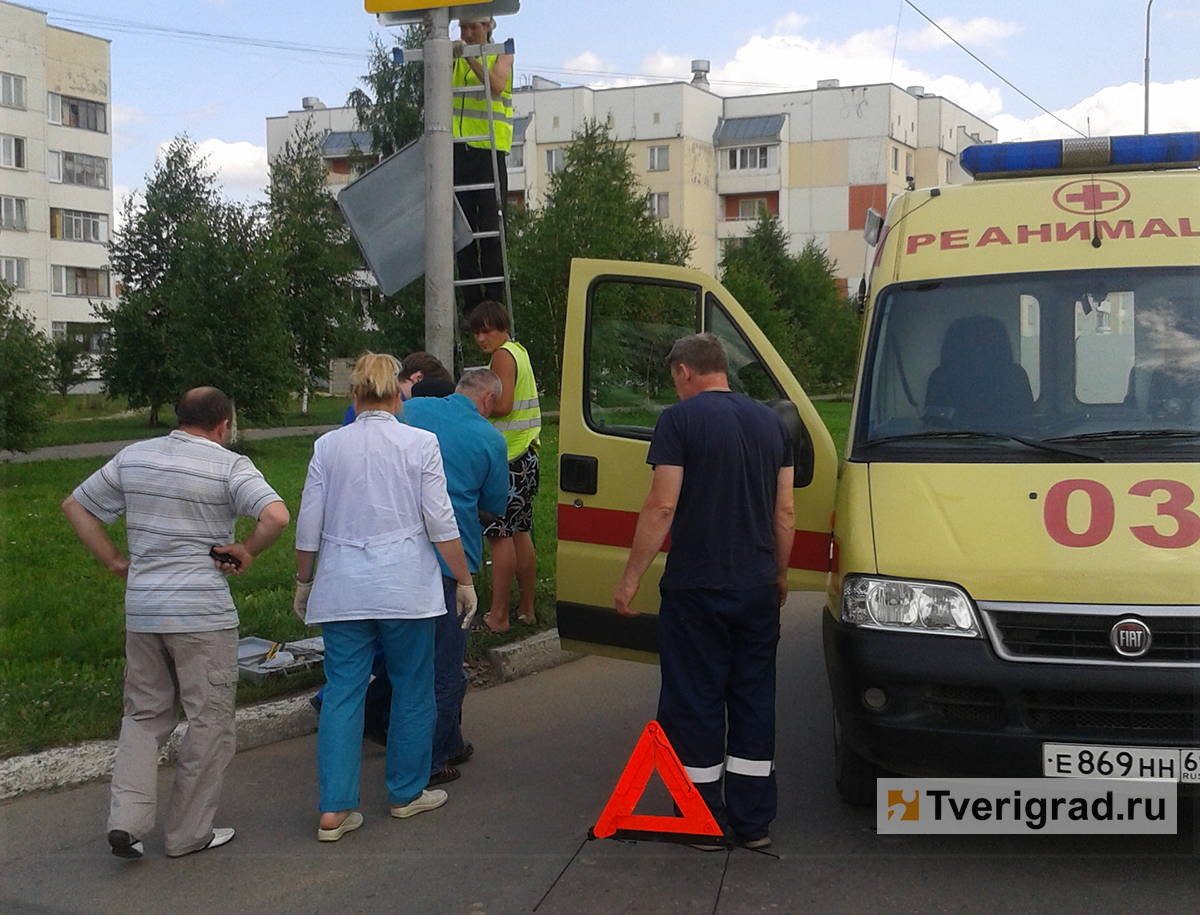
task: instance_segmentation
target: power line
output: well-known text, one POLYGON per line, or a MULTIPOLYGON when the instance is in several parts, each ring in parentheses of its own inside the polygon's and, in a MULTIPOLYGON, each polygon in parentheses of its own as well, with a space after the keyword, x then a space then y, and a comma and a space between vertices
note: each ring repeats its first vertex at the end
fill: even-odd
POLYGON ((1044 106, 1039 103, 967 48, 939 24, 919 8, 910 0, 903 1, 941 33, 978 63, 1036 107, 1064 126, 1078 134, 1082 137, 1084 134, 1076 128, 1063 120, 1044 106))

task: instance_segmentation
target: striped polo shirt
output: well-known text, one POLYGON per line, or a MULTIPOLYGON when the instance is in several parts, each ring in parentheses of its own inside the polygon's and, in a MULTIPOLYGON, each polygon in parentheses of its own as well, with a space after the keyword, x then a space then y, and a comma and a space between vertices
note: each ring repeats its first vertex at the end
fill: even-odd
POLYGON ((238 627, 238 617, 226 579, 209 555, 210 548, 234 542, 237 517, 257 517, 268 504, 281 500, 247 456, 239 455, 206 438, 175 430, 166 436, 129 445, 75 489, 74 498, 94 515, 109 525, 125 514, 130 561, 126 589, 126 631, 164 633, 214 631, 238 627))

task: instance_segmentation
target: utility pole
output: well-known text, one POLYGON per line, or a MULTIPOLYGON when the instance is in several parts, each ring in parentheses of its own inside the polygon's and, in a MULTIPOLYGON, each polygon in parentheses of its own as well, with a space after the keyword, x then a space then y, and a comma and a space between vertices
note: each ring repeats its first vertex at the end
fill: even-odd
POLYGON ((454 325, 456 312, 453 276, 453 209, 450 191, 453 185, 452 86, 453 57, 449 33, 450 10, 447 6, 430 10, 431 28, 424 44, 425 128, 425 315, 426 349, 447 367, 453 366, 454 325))
POLYGON ((1146 45, 1144 79, 1144 92, 1145 96, 1144 109, 1144 134, 1148 135, 1150 131, 1149 111, 1150 107, 1150 27, 1151 21, 1150 16, 1153 0, 1148 1, 1146 15, 1146 45))

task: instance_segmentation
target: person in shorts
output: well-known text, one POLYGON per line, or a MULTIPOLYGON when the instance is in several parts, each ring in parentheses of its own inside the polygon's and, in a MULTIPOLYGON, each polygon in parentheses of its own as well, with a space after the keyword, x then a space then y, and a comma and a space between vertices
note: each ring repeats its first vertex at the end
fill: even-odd
POLYGON ((471 332, 483 352, 491 356, 490 368, 502 381, 502 394, 495 404, 490 421, 506 440, 509 466, 509 495, 504 517, 489 525, 484 532, 492 554, 492 604, 481 625, 494 633, 506 632, 510 628, 509 613, 512 580, 515 574, 519 588, 518 620, 527 626, 535 623, 536 554, 532 538, 534 500, 539 488, 538 450, 541 424, 540 408, 536 384, 528 353, 522 345, 510 339, 510 322, 505 308, 499 302, 484 300, 470 314, 471 332))

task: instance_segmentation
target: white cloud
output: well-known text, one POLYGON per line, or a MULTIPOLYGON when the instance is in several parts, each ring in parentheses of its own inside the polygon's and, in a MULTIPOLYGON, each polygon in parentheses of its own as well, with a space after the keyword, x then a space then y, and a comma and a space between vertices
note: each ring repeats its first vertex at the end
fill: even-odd
POLYGON ((140 190, 131 188, 125 185, 115 183, 113 187, 114 199, 113 224, 111 228, 113 233, 119 232, 123 228, 124 222, 123 216, 126 198, 134 194, 141 194, 140 190))
POLYGON ((587 51, 563 62, 563 69, 567 71, 581 71, 585 73, 596 73, 611 72, 615 70, 615 65, 601 58, 591 51, 587 51))
MULTIPOLYGON (((1144 126, 1144 88, 1136 82, 1107 87, 1069 108, 1059 110, 1053 113, 1083 134, 1116 136, 1142 133, 1144 126)), ((1165 84, 1151 83, 1151 131, 1161 133, 1200 130, 1200 78, 1165 84)), ((1024 120, 1001 113, 992 120, 1002 140, 1057 138, 1078 135, 1046 113, 1024 120)))
MULTIPOLYGON (((964 21, 952 16, 937 20, 938 25, 966 47, 988 46, 995 47, 1002 43, 1003 39, 1017 35, 1022 28, 1014 23, 983 17, 979 17, 964 21)), ((919 32, 901 34, 900 45, 908 49, 921 50, 936 49, 952 44, 942 31, 929 24, 919 32)))
MULTIPOLYGON (((255 201, 264 199, 268 180, 267 148, 245 141, 227 142, 214 138, 197 141, 198 153, 206 162, 209 171, 215 175, 226 196, 237 199, 255 201)), ((163 142, 158 149, 160 158, 165 157, 171 142, 163 142)))
POLYGON ((772 30, 773 34, 797 34, 810 21, 808 17, 792 12, 776 21, 773 25, 772 30))
POLYGON ((134 146, 138 137, 138 127, 148 122, 150 118, 143 110, 137 107, 118 104, 112 104, 111 109, 111 125, 114 153, 124 153, 134 146))

